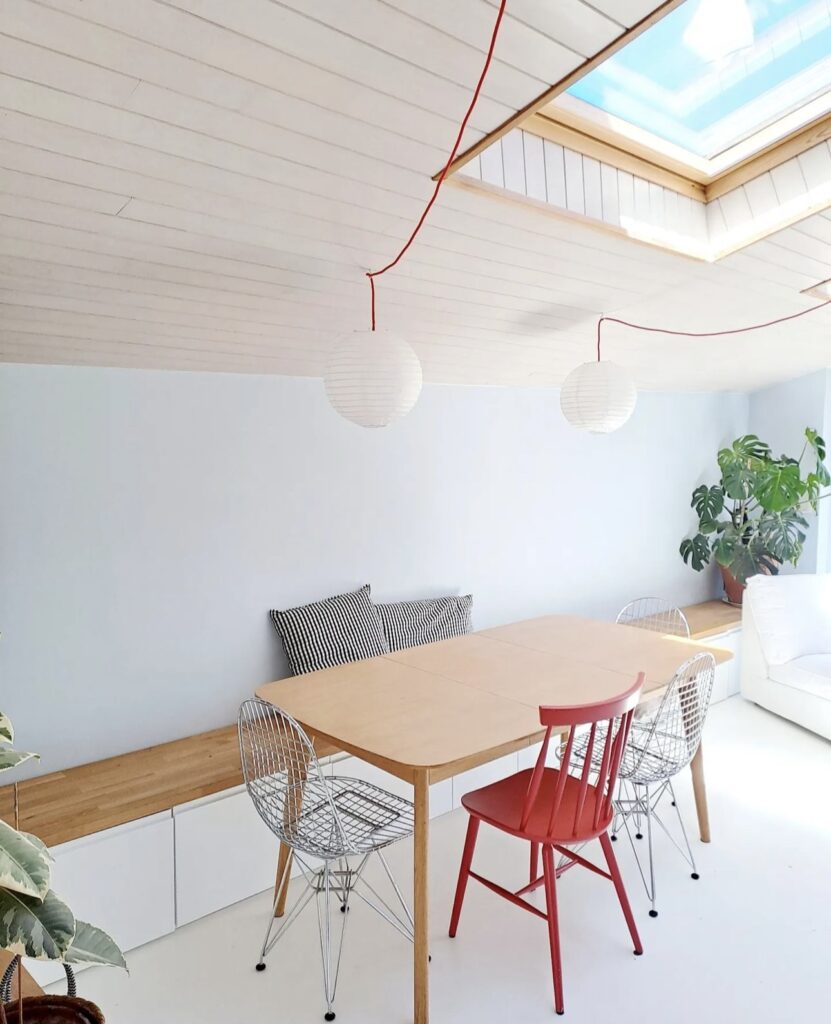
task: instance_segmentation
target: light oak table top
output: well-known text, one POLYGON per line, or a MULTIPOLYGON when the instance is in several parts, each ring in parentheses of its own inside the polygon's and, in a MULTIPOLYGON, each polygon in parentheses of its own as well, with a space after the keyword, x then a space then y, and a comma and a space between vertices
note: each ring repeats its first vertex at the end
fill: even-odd
POLYGON ((644 694, 666 687, 679 665, 700 651, 709 650, 718 663, 730 659, 730 652, 630 627, 570 616, 545 616, 263 685, 256 694, 290 713, 316 738, 326 740, 410 782, 417 771, 427 770, 431 783, 533 742, 540 733, 538 708, 543 704, 566 706, 611 699, 626 691, 639 671, 646 672, 644 694))

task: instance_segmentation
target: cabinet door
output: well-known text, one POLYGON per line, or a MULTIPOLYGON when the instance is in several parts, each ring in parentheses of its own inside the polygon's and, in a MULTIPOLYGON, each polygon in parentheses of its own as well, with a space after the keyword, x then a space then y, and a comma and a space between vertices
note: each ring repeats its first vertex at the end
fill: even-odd
MULTIPOLYGON (((53 847, 53 887, 69 905, 77 917, 99 926, 109 933, 125 952, 173 931, 175 926, 173 819, 168 811, 53 847)), ((41 985, 65 977, 61 965, 27 961, 27 968, 41 985)))
POLYGON ((731 660, 716 666, 715 678, 711 703, 715 704, 739 692, 740 672, 739 660, 741 643, 741 629, 736 629, 729 632, 708 638, 704 642, 709 646, 721 648, 729 651, 733 656, 731 660))
POLYGON ((241 788, 174 808, 176 864, 176 924, 180 926, 274 886, 279 846, 278 840, 258 815, 246 790, 241 788))

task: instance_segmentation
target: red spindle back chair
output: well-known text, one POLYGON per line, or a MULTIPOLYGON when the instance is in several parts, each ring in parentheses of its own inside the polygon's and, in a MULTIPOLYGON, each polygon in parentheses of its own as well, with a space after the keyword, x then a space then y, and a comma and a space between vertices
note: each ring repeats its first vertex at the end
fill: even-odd
POLYGON ((627 692, 609 701, 569 708, 540 707, 540 721, 547 729, 535 767, 465 795, 462 802, 470 817, 450 926, 450 937, 455 936, 468 881, 471 877, 502 897, 548 921, 556 1011, 563 1014, 563 991, 556 889, 557 877, 577 864, 613 881, 638 956, 643 951, 608 832, 614 816, 613 795, 644 677, 642 672, 627 692), (531 843, 531 877, 528 884, 513 892, 471 870, 471 862, 481 821, 531 843), (607 872, 568 847, 598 838, 608 866, 607 872), (567 728, 569 733, 558 769, 545 766, 551 739, 567 728), (575 762, 583 761, 580 775, 569 775, 577 727, 587 726, 588 738, 580 737, 580 755, 575 750, 575 762), (545 886, 546 913, 521 897, 540 886, 545 886), (564 864, 555 869, 554 850, 564 856, 564 864), (538 855, 542 847, 543 875, 537 876, 538 855))

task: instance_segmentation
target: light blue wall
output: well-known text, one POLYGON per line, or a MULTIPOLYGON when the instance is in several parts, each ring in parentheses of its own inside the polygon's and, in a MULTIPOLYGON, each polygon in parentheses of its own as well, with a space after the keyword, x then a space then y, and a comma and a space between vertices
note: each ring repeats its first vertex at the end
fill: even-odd
MULTIPOLYGON (((775 453, 798 457, 803 448, 805 427, 812 427, 828 440, 831 433, 831 392, 828 370, 821 370, 809 375, 785 382, 751 393, 749 401, 749 431, 758 435, 770 444, 775 453)), ((822 505, 819 516, 809 515, 810 526, 803 555, 797 567, 784 566, 782 572, 826 572, 828 567, 829 531, 831 527, 829 516, 831 510, 822 505)))
POLYGON ((630 598, 658 594, 682 604, 716 595, 715 574, 695 574, 679 559, 678 542, 695 524, 688 498, 693 487, 713 473, 716 449, 746 429, 747 397, 727 394, 641 394, 634 417, 620 432, 602 438, 576 432, 563 421, 556 391, 428 386, 412 415, 388 430, 366 431, 347 423, 330 410, 319 381, 275 377, 4 365, 0 369, 0 472, 5 500, 0 523, 0 683, 3 709, 14 716, 21 743, 44 754, 40 770, 49 771, 231 723, 241 697, 286 671, 281 650, 267 616, 268 608, 290 606, 370 582, 379 599, 472 591, 477 628, 558 610, 610 617, 630 598))

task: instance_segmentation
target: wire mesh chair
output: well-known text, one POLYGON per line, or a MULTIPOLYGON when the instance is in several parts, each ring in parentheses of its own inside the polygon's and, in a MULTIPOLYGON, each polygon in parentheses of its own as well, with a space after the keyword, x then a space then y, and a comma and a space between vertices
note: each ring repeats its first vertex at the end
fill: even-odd
POLYGON ((619 613, 615 623, 648 630, 666 635, 671 635, 690 638, 690 631, 688 621, 682 611, 661 598, 649 597, 642 597, 628 603, 619 613))
POLYGON ((413 832, 413 807, 410 802, 360 779, 324 776, 312 744, 300 725, 287 713, 260 699, 249 699, 241 705, 238 722, 240 750, 246 787, 260 817, 282 843, 291 849, 306 883, 274 932, 278 899, 288 880, 291 858, 286 858, 275 888, 275 899, 256 970, 264 970, 266 956, 316 895, 326 1003, 325 1021, 335 1020, 334 1004, 350 899, 353 893, 412 942, 413 918, 381 850, 413 832), (363 875, 372 854, 376 854, 396 897, 392 908, 363 875), (331 910, 336 900, 343 914, 334 964, 331 910))
POLYGON ((697 880, 699 876, 682 817, 676 801, 672 780, 684 768, 689 765, 698 750, 714 683, 715 661, 710 653, 700 653, 687 660, 676 672, 654 714, 634 722, 619 775, 619 790, 616 802, 617 815, 613 828, 613 837, 624 827, 632 845, 651 906, 650 917, 657 917, 653 837, 653 827, 658 824, 691 867, 691 877, 697 880), (679 823, 683 848, 672 834, 657 813, 658 804, 668 792, 679 823), (648 880, 637 851, 630 826, 633 817, 635 828, 635 839, 643 839, 642 820, 646 821, 648 844, 648 880))

